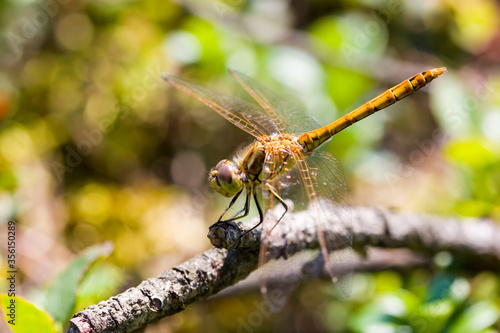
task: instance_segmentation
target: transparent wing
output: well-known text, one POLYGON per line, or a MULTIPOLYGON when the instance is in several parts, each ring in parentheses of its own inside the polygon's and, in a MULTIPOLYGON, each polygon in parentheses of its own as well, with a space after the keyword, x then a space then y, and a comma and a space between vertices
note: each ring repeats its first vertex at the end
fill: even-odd
POLYGON ((339 162, 332 154, 325 152, 315 152, 314 154, 298 161, 297 165, 310 200, 310 204, 315 211, 316 215, 318 237, 325 262, 325 267, 341 292, 346 298, 350 297, 352 286, 353 264, 352 239, 352 228, 351 211, 348 199, 346 184, 342 168, 339 162))
MULTIPOLYGON (((304 158, 296 154, 296 166, 284 173, 273 178, 269 171, 276 170, 275 161, 272 154, 268 155, 263 171, 263 179, 272 179, 261 184, 260 201, 266 214, 264 220, 259 263, 261 268, 261 288, 266 304, 271 311, 278 312, 285 304, 290 294, 300 279, 300 274, 290 274, 285 267, 287 263, 284 259, 270 260, 284 253, 276 253, 277 249, 269 247, 269 239, 273 238, 275 243, 280 236, 288 232, 286 224, 275 224, 285 211, 276 196, 266 190, 266 186, 271 186, 286 203, 293 202, 293 210, 304 210, 311 207, 314 212, 317 223, 317 233, 326 270, 341 292, 347 298, 351 296, 353 267, 351 212, 342 167, 334 156, 325 152, 316 152, 312 155, 304 158)), ((294 258, 295 265, 306 264, 306 257, 294 258)), ((283 238, 283 244, 278 244, 283 248, 287 247, 283 238)))
POLYGON ((221 115, 223 117, 238 127, 255 137, 274 134, 278 132, 278 128, 273 119, 267 113, 262 111, 258 106, 233 96, 228 96, 189 81, 170 75, 164 75, 163 78, 171 85, 198 100, 221 115))
MULTIPOLYGON (((273 312, 278 312, 285 306, 289 297, 300 277, 300 274, 294 274, 286 268, 287 263, 286 258, 272 259, 283 256, 286 246, 286 240, 281 236, 287 233, 286 224, 278 222, 285 212, 285 207, 276 195, 276 194, 282 198, 280 191, 282 189, 280 180, 285 175, 275 176, 271 174, 272 170, 277 170, 275 165, 277 159, 275 155, 267 153, 262 173, 263 179, 263 183, 258 188, 259 193, 258 197, 263 209, 265 212, 263 224, 259 256, 259 262, 261 282, 261 291, 267 308, 273 312), (269 247, 270 239, 273 239, 273 248, 269 247)), ((296 266, 299 267, 302 259, 298 258, 293 260, 299 261, 296 266)), ((291 203, 286 202, 287 206, 291 203)), ((278 155, 283 152, 277 152, 278 155)))
POLYGON ((284 99, 272 90, 257 82, 251 78, 237 71, 231 70, 230 72, 237 82, 242 86, 270 117, 277 126, 280 133, 299 134, 316 129, 321 127, 319 123, 307 115, 306 115, 304 111, 292 103, 284 99))

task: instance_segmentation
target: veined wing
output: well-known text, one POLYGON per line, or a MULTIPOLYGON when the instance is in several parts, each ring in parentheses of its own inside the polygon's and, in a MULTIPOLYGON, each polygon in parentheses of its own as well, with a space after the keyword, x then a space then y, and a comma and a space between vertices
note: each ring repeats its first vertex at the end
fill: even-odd
POLYGON ((262 108, 276 124, 280 133, 299 134, 319 128, 320 124, 309 116, 294 104, 286 100, 270 89, 257 82, 251 78, 235 70, 229 71, 236 80, 262 108))
MULTIPOLYGON (((290 187, 300 187, 300 175, 296 172, 296 168, 292 168, 285 173, 275 177, 271 177, 272 170, 276 170, 276 156, 269 152, 266 156, 262 172, 263 182, 258 188, 258 198, 265 213, 263 223, 261 240, 260 245, 259 262, 261 285, 261 291, 267 308, 273 312, 278 312, 285 306, 289 296, 295 287, 300 278, 300 274, 295 274, 286 268, 288 263, 285 258, 273 259, 285 255, 286 249, 286 241, 281 235, 287 235, 286 224, 278 222, 285 212, 285 209, 279 198, 288 199, 298 199, 297 202, 301 203, 303 198, 284 198, 282 190, 286 190, 290 187), (270 248, 269 245, 271 237, 277 246, 270 248), (280 240, 283 244, 278 244, 280 240)), ((295 267, 301 266, 302 257, 297 257, 295 267)), ((283 154, 283 152, 274 152, 277 154, 283 154)))
MULTIPOLYGON (((295 154, 296 166, 290 169, 269 181, 265 181, 260 187, 262 208, 266 212, 263 224, 259 262, 261 273, 261 290, 266 304, 269 309, 275 312, 279 311, 285 305, 289 295, 301 278, 300 274, 289 274, 286 269, 286 263, 283 259, 271 260, 284 252, 273 253, 276 249, 269 249, 269 239, 273 238, 274 242, 288 232, 286 223, 275 224, 285 211, 277 197, 270 193, 266 186, 270 185, 282 199, 293 202, 293 210, 303 210, 310 206, 314 212, 314 217, 317 223, 316 229, 326 270, 330 275, 343 295, 349 298, 351 291, 353 266, 352 251, 352 229, 351 214, 343 172, 340 164, 333 155, 323 152, 316 152, 312 155, 304 157, 295 154)), ((269 170, 276 170, 274 164, 277 159, 270 153, 263 168, 263 179, 267 179, 269 170)), ((293 259, 300 264, 305 264, 309 259, 304 256, 293 259)), ((286 248, 285 238, 281 247, 286 248)))
MULTIPOLYGON (((261 282, 261 291, 267 308, 274 312, 280 311, 286 304, 291 293, 302 278, 307 278, 299 268, 304 266, 319 254, 315 251, 306 251, 294 254, 291 258, 287 258, 288 254, 287 237, 293 227, 288 223, 278 223, 282 216, 284 221, 289 218, 292 210, 306 210, 309 202, 308 196, 302 181, 301 173, 298 168, 294 167, 287 169, 281 174, 275 177, 271 177, 271 171, 277 169, 276 161, 283 160, 269 152, 266 157, 262 174, 264 181, 257 189, 258 199, 265 212, 260 245, 259 260, 259 271, 261 282), (284 216, 285 210, 280 198, 288 205, 289 211, 284 216), (269 247, 272 241, 273 246, 269 247), (295 268, 292 272, 291 267, 295 268)), ((286 154, 285 152, 278 150, 274 154, 286 154)), ((308 232, 314 233, 316 228, 308 232)), ((290 249, 293 253, 297 250, 290 249)), ((287 168, 287 164, 282 167, 287 168)))
POLYGON ((341 292, 346 298, 350 297, 352 286, 353 264, 352 239, 352 228, 351 211, 348 199, 345 180, 341 165, 334 156, 326 152, 316 152, 312 155, 297 161, 297 166, 309 198, 310 204, 316 215, 318 237, 325 264, 326 269, 341 292))
POLYGON ((189 81, 170 75, 161 76, 171 85, 198 100, 221 115, 223 117, 241 129, 256 137, 273 134, 278 132, 278 128, 271 117, 254 104, 248 102, 233 96, 228 96, 189 81))

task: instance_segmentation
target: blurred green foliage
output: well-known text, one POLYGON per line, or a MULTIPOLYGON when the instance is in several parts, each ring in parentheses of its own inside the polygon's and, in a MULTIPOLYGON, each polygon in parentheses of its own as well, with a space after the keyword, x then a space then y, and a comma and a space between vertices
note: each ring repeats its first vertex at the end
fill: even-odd
MULTIPOLYGON (((291 96, 324 125, 411 75, 433 67, 447 66, 450 71, 421 91, 337 135, 325 148, 335 154, 343 163, 353 204, 390 207, 409 211, 500 219, 500 129, 499 8, 495 0, 461 1, 290 1, 239 0, 181 1, 9 1, 0 1, 0 221, 11 219, 18 221, 19 269, 23 293, 34 295, 53 280, 77 251, 111 239, 116 247, 107 264, 87 285, 102 285, 103 294, 79 290, 97 302, 112 295, 118 283, 128 287, 208 248, 207 229, 228 202, 207 188, 206 171, 223 158, 227 158, 252 139, 198 102, 171 89, 160 78, 161 73, 175 74, 231 95, 248 98, 227 73, 227 67, 238 69, 286 96, 291 96), (119 273, 125 278, 113 280, 119 273)), ((284 313, 267 318, 252 331, 349 331, 482 332, 498 330, 499 276, 485 272, 475 276, 437 274, 432 270, 424 272, 360 274, 354 283, 366 292, 350 301, 333 301, 331 284, 315 282, 302 286, 284 313), (450 292, 458 283, 467 293, 450 292)), ((259 296, 254 294, 210 301, 161 322, 149 329, 184 331, 233 331, 255 311, 259 296)), ((4 288, 5 261, 0 261, 0 291, 4 288)), ((77 306, 89 305, 77 295, 77 306)))
POLYGON ((38 289, 31 297, 35 299, 30 301, 16 295, 17 289, 11 285, 16 283, 12 282, 8 293, 0 294, 0 302, 3 306, 0 311, 11 330, 15 333, 25 333, 38 332, 42 333, 61 332, 76 309, 80 309, 82 304, 92 304, 97 295, 106 295, 116 290, 121 279, 116 272, 112 273, 106 266, 98 264, 99 259, 107 257, 112 250, 112 246, 109 242, 90 247, 80 255, 74 258, 68 267, 55 278, 50 287, 43 291, 38 289), (96 281, 99 276, 105 280, 96 281), (77 296, 79 302, 76 304, 77 296))

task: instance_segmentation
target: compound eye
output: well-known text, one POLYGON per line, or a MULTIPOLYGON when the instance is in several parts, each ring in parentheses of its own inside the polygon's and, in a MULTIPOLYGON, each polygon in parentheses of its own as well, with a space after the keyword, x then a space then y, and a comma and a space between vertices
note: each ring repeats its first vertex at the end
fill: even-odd
POLYGON ((217 169, 221 168, 222 165, 226 164, 228 160, 226 159, 220 161, 219 162, 215 167, 214 169, 219 170, 217 169))
POLYGON ((218 180, 226 184, 231 184, 233 180, 233 171, 232 169, 229 165, 225 164, 221 165, 223 166, 219 166, 220 163, 219 163, 216 168, 218 172, 218 180))

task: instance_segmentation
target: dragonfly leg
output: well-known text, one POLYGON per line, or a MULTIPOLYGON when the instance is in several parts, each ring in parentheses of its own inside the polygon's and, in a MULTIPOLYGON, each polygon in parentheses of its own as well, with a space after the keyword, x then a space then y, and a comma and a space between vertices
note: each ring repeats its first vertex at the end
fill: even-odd
POLYGON ((243 191, 241 191, 235 195, 235 196, 230 203, 217 222, 217 223, 232 222, 236 220, 240 219, 248 215, 249 213, 251 201, 251 190, 247 190, 247 196, 245 200, 245 204, 243 208, 236 213, 230 218, 226 220, 222 220, 222 218, 227 212, 234 204, 241 193, 243 191))
POLYGON ((266 184, 267 189, 283 206, 285 210, 281 216, 276 222, 273 226, 268 232, 269 235, 272 231, 278 224, 288 211, 289 207, 272 186, 268 184, 266 184))
MULTIPOLYGON (((234 217, 228 220, 222 221, 222 219, 227 212, 234 204, 238 198, 241 194, 243 190, 242 190, 236 194, 231 201, 227 207, 223 212, 217 222, 222 222, 231 221, 234 217)), ((241 209, 236 215, 240 214, 245 208, 241 209)))
POLYGON ((247 234, 262 224, 263 220, 263 213, 259 203, 257 197, 256 193, 254 192, 253 196, 259 215, 259 223, 258 223, 250 229, 246 231, 239 237, 240 239, 247 234))
POLYGON ((251 197, 247 191, 247 194, 244 207, 239 211, 236 213, 228 220, 226 221, 233 221, 244 217, 248 215, 249 213, 250 205, 251 201, 251 197), (241 214, 243 215, 240 215, 241 214), (238 216, 239 215, 241 216, 238 216))
POLYGON ((261 224, 263 221, 263 213, 259 203, 258 200, 256 192, 255 191, 253 195, 259 215, 259 224, 257 224, 257 226, 261 224))

